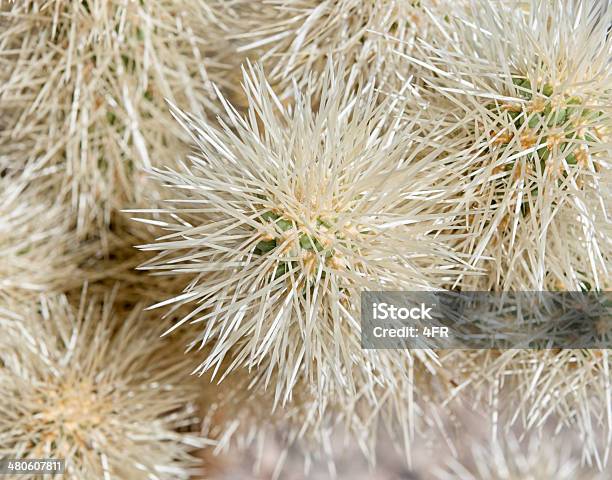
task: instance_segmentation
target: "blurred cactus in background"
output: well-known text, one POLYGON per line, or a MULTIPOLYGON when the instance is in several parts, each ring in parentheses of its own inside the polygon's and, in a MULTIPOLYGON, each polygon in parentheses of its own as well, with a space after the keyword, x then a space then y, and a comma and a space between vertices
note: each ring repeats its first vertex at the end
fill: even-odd
POLYGON ((84 291, 76 311, 65 296, 41 297, 39 301, 28 304, 23 301, 13 304, 14 310, 1 312, 5 345, 0 354, 3 368, 0 378, 0 432, 2 456, 10 458, 61 458, 66 460, 66 473, 69 478, 188 478, 198 464, 189 452, 210 442, 184 430, 197 424, 198 420, 193 404, 199 390, 185 372, 187 366, 182 350, 173 342, 160 342, 155 328, 143 329, 149 322, 143 322, 141 305, 126 311, 115 305, 116 291, 111 291, 104 301, 89 300, 84 291))

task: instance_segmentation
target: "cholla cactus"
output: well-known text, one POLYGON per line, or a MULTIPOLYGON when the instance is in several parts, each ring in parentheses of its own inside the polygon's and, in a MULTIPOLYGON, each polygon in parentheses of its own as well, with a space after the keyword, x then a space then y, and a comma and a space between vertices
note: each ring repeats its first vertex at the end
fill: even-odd
POLYGON ((24 167, 40 169, 60 165, 66 174, 62 182, 67 189, 67 203, 77 222, 77 232, 81 238, 88 234, 92 222, 104 236, 113 210, 133 203, 142 196, 140 170, 180 155, 183 137, 168 112, 165 98, 199 113, 215 111, 209 74, 220 84, 224 77, 214 77, 224 66, 219 60, 225 53, 223 35, 214 35, 219 25, 205 0, 194 0, 186 2, 160 1, 153 5, 146 2, 115 0, 29 0, 3 3, 2 32, 0 39, 0 54, 4 65, 11 65, 0 72, 0 141, 0 170, 19 171, 24 167))
POLYGON ((516 426, 535 434, 554 424, 559 433, 579 437, 583 457, 599 469, 607 468, 610 444, 609 440, 603 440, 611 430, 612 420, 609 409, 612 386, 610 379, 611 359, 607 350, 526 350, 514 349, 503 351, 452 351, 441 359, 456 387, 455 394, 461 392, 462 399, 472 401, 478 411, 487 412, 494 419, 501 435, 507 434, 516 426))
POLYGON ((0 296, 22 290, 50 293, 80 290, 84 281, 95 282, 94 290, 106 290, 119 280, 130 285, 130 293, 136 301, 154 301, 162 295, 181 290, 173 287, 167 279, 156 281, 145 278, 133 270, 147 258, 132 247, 136 243, 152 240, 147 228, 133 228, 133 222, 120 218, 114 218, 110 229, 102 235, 106 243, 101 249, 100 236, 91 236, 80 242, 75 241, 74 234, 76 220, 66 212, 66 206, 56 200, 64 196, 64 192, 58 188, 64 170, 52 168, 41 171, 27 167, 22 173, 0 177, 0 296))
POLYGON ((477 442, 472 448, 472 457, 463 463, 453 459, 448 462, 448 468, 444 471, 439 471, 436 476, 439 480, 574 480, 602 480, 608 478, 606 474, 581 465, 579 452, 575 448, 575 442, 566 436, 559 435, 548 438, 532 436, 526 440, 520 441, 511 433, 503 442, 497 441, 489 442, 485 445, 477 442))
POLYGON ((82 268, 87 258, 94 254, 93 247, 86 242, 74 248, 71 234, 74 224, 73 220, 67 217, 62 206, 54 203, 53 197, 59 195, 58 191, 55 187, 57 174, 43 172, 31 174, 27 171, 19 175, 0 177, 0 296, 5 292, 17 289, 47 291, 75 287, 80 278, 86 275, 82 268))
MULTIPOLYGON (((317 112, 311 111, 312 99, 297 92, 295 107, 285 110, 260 73, 251 70, 244 79, 250 107, 247 119, 240 116, 222 98, 231 124, 218 127, 176 111, 177 118, 191 133, 198 149, 178 171, 156 170, 155 178, 172 189, 174 198, 153 212, 162 212, 162 220, 153 221, 168 232, 156 242, 139 248, 162 252, 141 268, 167 273, 197 275, 180 296, 161 302, 156 306, 191 304, 193 309, 172 330, 191 321, 194 343, 213 346, 198 369, 202 372, 219 366, 227 356, 234 359, 228 370, 241 365, 252 369, 263 387, 275 371, 278 394, 287 398, 298 378, 306 376, 323 391, 331 385, 350 394, 355 391, 354 375, 387 377, 376 353, 361 349, 359 337, 359 292, 364 289, 436 289, 457 277, 459 260, 443 243, 447 236, 444 210, 452 209, 453 176, 445 160, 437 161, 440 153, 433 136, 422 136, 414 123, 395 124, 387 113, 395 106, 391 100, 378 106, 372 87, 347 100, 342 76, 336 76, 331 65, 325 72, 326 86, 317 112), (434 190, 430 183, 443 176, 447 183, 434 190)), ((400 357, 406 352, 392 352, 400 357)))
MULTIPOLYGON (((270 445, 280 448, 279 456, 273 460, 274 470, 271 478, 283 478, 289 466, 284 463, 290 457, 302 457, 304 469, 307 477, 314 463, 322 463, 328 467, 330 476, 335 477, 335 460, 347 446, 362 454, 372 468, 376 463, 379 438, 392 439, 394 454, 409 464, 413 463, 420 444, 442 425, 445 419, 438 407, 447 396, 450 385, 444 375, 444 367, 415 351, 415 359, 401 355, 391 356, 385 371, 389 378, 377 385, 360 384, 352 395, 327 391, 305 379, 294 386, 291 401, 280 406, 273 388, 264 391, 253 388, 253 373, 247 370, 235 370, 222 381, 208 383, 213 375, 204 376, 202 401, 205 405, 206 417, 203 423, 203 433, 217 442, 215 452, 229 453, 252 449, 255 462, 255 471, 259 470, 270 445)), ((270 380, 271 385, 279 380, 274 375, 270 380)), ((296 460, 290 463, 295 470, 296 460)))
MULTIPOLYGON (((464 176, 465 225, 471 233, 458 248, 471 255, 473 263, 487 268, 489 276, 473 281, 466 276, 463 289, 528 290, 603 290, 609 287, 609 270, 612 242, 609 235, 610 181, 611 73, 609 58, 612 40, 608 32, 612 11, 606 2, 564 0, 556 2, 530 2, 525 10, 511 8, 519 4, 472 1, 472 11, 464 18, 455 19, 454 41, 444 45, 421 42, 415 53, 406 59, 429 71, 420 90, 432 122, 445 124, 448 130, 447 141, 465 152, 455 166, 464 176)), ((458 364, 478 395, 498 399, 503 390, 514 402, 499 424, 507 426, 521 420, 529 429, 538 429, 554 414, 561 416, 563 425, 572 425, 584 439, 585 452, 602 468, 607 460, 593 434, 595 427, 609 428, 610 385, 608 356, 603 351, 532 351, 515 350, 502 352, 455 352, 443 362, 450 368, 458 364)), ((465 391, 466 384, 458 380, 462 376, 451 374, 460 384, 458 391, 465 391)), ((501 413, 493 400, 493 416, 501 413)))
MULTIPOLYGON (((380 1, 358 0, 272 0, 253 6, 237 4, 234 22, 229 14, 228 24, 236 23, 233 30, 244 33, 234 35, 239 44, 238 52, 250 53, 265 64, 269 78, 273 84, 278 84, 284 96, 292 97, 292 81, 304 89, 313 73, 322 74, 330 55, 347 60, 345 66, 358 83, 366 83, 376 78, 378 86, 385 86, 389 92, 396 88, 410 73, 403 69, 392 52, 396 49, 402 52, 410 52, 417 38, 426 37, 432 25, 431 8, 440 14, 440 19, 460 2, 448 2, 444 0, 384 0, 380 1), (394 42, 385 41, 384 36, 396 38, 394 42)), ((313 92, 320 91, 324 81, 313 85, 313 92)))
POLYGON ((23 298, 15 304, 4 303, 0 309, 3 343, 0 360, 3 364, 0 375, 0 456, 7 458, 62 458, 66 460, 66 472, 70 478, 87 479, 125 478, 136 479, 186 479, 198 462, 188 453, 206 442, 192 434, 178 432, 198 423, 190 402, 198 391, 179 372, 186 367, 183 353, 157 341, 155 328, 147 330, 138 307, 126 312, 113 312, 113 295, 100 304, 82 297, 78 310, 72 307, 65 296, 60 295, 29 302, 23 298))
POLYGON ((216 441, 215 454, 232 454, 236 451, 246 452, 250 449, 255 449, 255 458, 254 473, 260 473, 261 464, 271 443, 277 440, 282 446, 282 453, 275 461, 275 471, 272 476, 277 479, 283 471, 287 454, 290 450, 299 451, 304 458, 304 466, 307 471, 310 460, 323 458, 333 463, 333 452, 331 435, 336 427, 343 423, 346 429, 353 432, 357 422, 357 417, 344 418, 342 413, 348 410, 346 405, 332 404, 327 395, 318 395, 312 385, 302 383, 295 386, 291 403, 283 406, 275 406, 274 393, 272 389, 263 392, 250 389, 251 375, 247 370, 234 372, 221 382, 203 382, 204 388, 201 398, 206 416, 202 424, 202 433, 216 441))
MULTIPOLYGON (((461 1, 272 0, 264 2, 86 0, 0 2, 0 457, 66 457, 71 478, 187 479, 197 465, 191 451, 207 443, 197 426, 217 439, 218 450, 281 432, 285 446, 312 455, 333 455, 333 433, 344 429, 373 461, 377 431, 386 426, 411 457, 414 436, 447 423, 432 406, 448 407, 447 396, 476 394, 476 404, 489 403, 504 433, 518 424, 534 431, 560 416, 558 427, 575 426, 584 444, 583 458, 603 469, 609 456, 612 394, 607 351, 435 351, 367 350, 360 345, 360 292, 364 290, 510 289, 515 290, 603 290, 609 287, 610 235, 611 20, 610 2, 591 0, 471 0, 471 10, 461 1), (225 99, 234 92, 230 66, 245 55, 257 56, 262 65, 243 72, 246 116, 225 99), (117 279, 131 282, 120 296, 71 304, 73 289, 85 278, 98 281, 93 290, 106 293, 117 279), (147 323, 139 311, 144 302, 170 308, 169 338, 159 340, 159 318, 147 323), (143 230, 126 227, 116 209, 140 207, 149 196, 143 230), (152 250, 158 254, 141 267, 169 281, 159 282, 127 270, 152 250), (204 384, 211 387, 201 399, 207 415, 202 424, 192 406, 204 384), (506 390, 514 409, 510 413, 496 402, 506 390), (196 144, 192 155, 176 166, 191 138, 196 144), (141 169, 150 170, 157 183, 144 184, 141 169), (140 242, 143 253, 124 248, 140 242), (609 435, 601 443, 597 429, 609 435)), ((515 449, 496 446, 491 464, 478 456, 476 472, 484 476, 569 475, 573 464, 536 464, 515 449)))
POLYGON ((466 181, 465 210, 474 213, 466 218, 466 227, 473 233, 463 244, 464 251, 469 252, 474 263, 488 268, 490 275, 484 282, 465 285, 482 289, 551 290, 602 290, 607 286, 612 244, 609 235, 610 129, 612 125, 612 73, 609 60, 612 38, 608 33, 612 12, 607 2, 565 0, 557 2, 539 2, 534 0, 526 12, 486 1, 474 1, 468 18, 456 20, 456 41, 441 49, 438 44, 420 43, 419 52, 408 59, 429 71, 424 80, 436 96, 427 110, 445 118, 454 143, 464 146, 464 159, 456 165, 464 171, 466 181))

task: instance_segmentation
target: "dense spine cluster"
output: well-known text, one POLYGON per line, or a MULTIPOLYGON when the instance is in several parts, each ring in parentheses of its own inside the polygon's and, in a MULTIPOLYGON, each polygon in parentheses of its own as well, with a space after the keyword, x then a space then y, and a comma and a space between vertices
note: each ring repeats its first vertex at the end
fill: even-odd
MULTIPOLYGON (((361 344, 361 291, 579 292, 597 295, 610 290, 611 230, 612 6, 601 0, 292 0, 246 1, 0 0, 0 458, 66 457, 69 478, 198 478, 206 445, 217 453, 256 443, 261 453, 270 437, 281 439, 283 451, 271 476, 280 477, 290 450, 309 460, 335 456, 337 432, 345 432, 373 464, 379 430, 385 430, 410 466, 419 447, 440 432, 449 451, 460 458, 461 448, 448 430, 463 421, 455 406, 484 412, 492 419, 491 449, 474 448, 472 457, 450 462, 439 478, 570 478, 608 469, 612 419, 612 389, 608 351, 593 349, 494 350, 368 349, 361 344), (513 432, 536 439, 551 426, 581 439, 582 466, 547 451, 543 462, 536 461, 513 432)), ((543 309, 500 314, 491 329, 504 336, 523 321, 525 331, 536 332, 547 317, 543 309)), ((612 324, 604 319, 593 330, 609 342, 612 324)), ((480 313, 467 327, 483 328, 488 320, 480 313)))

